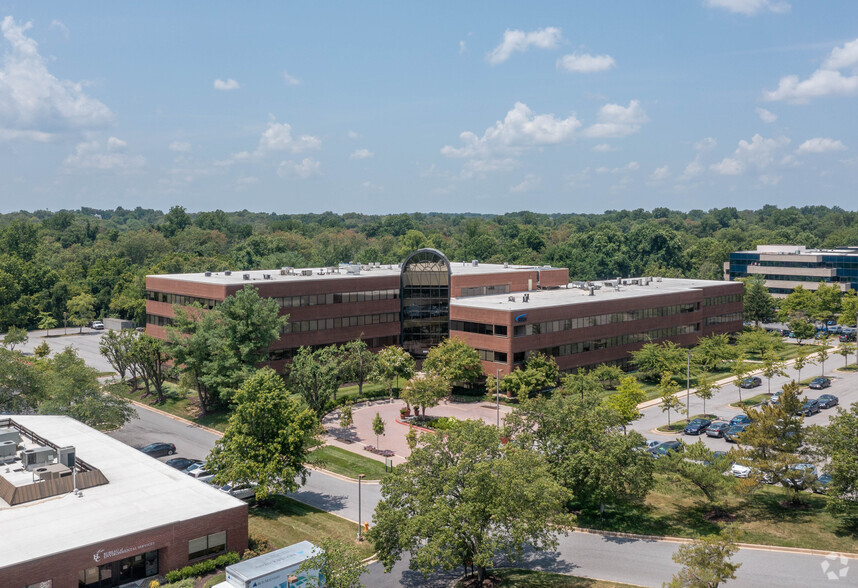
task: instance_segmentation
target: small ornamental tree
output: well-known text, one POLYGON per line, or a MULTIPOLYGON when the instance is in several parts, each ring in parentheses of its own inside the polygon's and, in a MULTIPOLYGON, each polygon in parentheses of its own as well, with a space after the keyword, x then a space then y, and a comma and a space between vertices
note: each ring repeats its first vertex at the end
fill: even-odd
POLYGON ((855 352, 855 344, 847 342, 841 343, 837 351, 837 353, 844 358, 844 367, 848 367, 848 362, 849 356, 855 352))
POLYGON ((815 325, 806 319, 797 319, 791 321, 788 326, 791 330, 793 335, 796 339, 798 344, 801 345, 802 341, 813 337, 816 331, 815 325))
POLYGON ((443 377, 438 375, 427 374, 422 376, 415 376, 406 383, 402 392, 401 397, 406 403, 415 407, 420 407, 424 417, 426 408, 435 406, 439 403, 441 399, 448 395, 451 389, 450 383, 443 377))
POLYGON ((738 390, 739 398, 739 404, 743 405, 742 390, 743 390, 742 385, 743 381, 747 376, 751 368, 749 364, 745 361, 743 357, 738 357, 731 368, 731 373, 735 378, 734 383, 738 390))
POLYGON ((618 384, 625 374, 619 366, 614 365, 600 364, 592 372, 597 379, 602 382, 606 389, 611 389, 615 387, 615 382, 618 384))
MULTIPOLYGON (((318 554, 302 562, 299 568, 300 574, 318 570, 328 588, 363 588, 360 578, 366 572, 360 552, 353 544, 334 538, 327 537, 316 540, 320 549, 318 554)), ((309 583, 308 588, 317 585, 309 583)), ((315 582, 315 578, 310 578, 310 582, 315 582)))
POLYGON ((770 395, 771 393, 771 379, 776 376, 786 376, 785 363, 779 359, 775 354, 769 352, 763 353, 763 365, 762 374, 767 380, 767 390, 770 395))
POLYGON ((79 326, 79 332, 82 332, 82 327, 94 319, 95 315, 94 307, 96 302, 95 297, 88 293, 81 293, 69 300, 67 304, 67 309, 71 316, 72 324, 79 326))
POLYGON ((736 348, 730 345, 728 334, 715 334, 700 339, 697 344, 693 349, 692 357, 695 363, 705 370, 715 370, 725 361, 732 359, 736 356, 736 348))
POLYGON ((662 344, 648 343, 644 344, 640 350, 631 352, 632 362, 640 371, 644 379, 657 382, 664 372, 675 373, 680 373, 686 365, 687 355, 686 351, 671 341, 666 341, 662 344))
POLYGON ((39 320, 38 325, 39 329, 42 329, 46 331, 46 337, 49 336, 49 330, 57 326, 57 320, 52 317, 49 313, 45 312, 40 312, 38 318, 39 320))
POLYGON ((671 423, 670 414, 672 410, 678 411, 682 407, 682 403, 675 394, 680 391, 680 386, 672 380, 672 375, 666 371, 662 376, 659 385, 662 412, 666 412, 668 419, 668 427, 671 423))
POLYGON ((7 331, 7 332, 3 339, 3 346, 13 351, 15 347, 20 344, 26 344, 28 340, 28 334, 26 329, 12 326, 7 331))
MULTIPOLYGON (((358 395, 362 397, 363 386, 373 372, 375 367, 376 355, 370 351, 366 343, 360 339, 356 339, 345 344, 339 348, 340 358, 340 378, 342 382, 356 382, 358 385, 358 395)), ((334 400, 336 400, 336 390, 334 393, 334 400)))
POLYGON ((348 402, 341 407, 340 415, 340 419, 339 423, 341 428, 345 429, 351 427, 354 421, 353 416, 352 404, 348 402))
POLYGON ((379 413, 377 412, 372 422, 372 429, 375 435, 377 440, 376 447, 379 447, 379 436, 383 436, 385 433, 385 422, 379 413))
POLYGON ((414 375, 415 361, 411 355, 400 347, 394 346, 389 346, 382 349, 377 355, 372 373, 370 375, 371 380, 377 382, 381 382, 387 385, 389 396, 392 401, 393 395, 393 383, 400 378, 404 380, 408 380, 414 375))
POLYGON ((806 350, 802 349, 799 353, 798 357, 794 360, 793 367, 797 370, 798 374, 798 381, 801 382, 801 373, 802 369, 811 365, 815 365, 815 360, 810 357, 810 352, 806 350))
POLYGON ((646 394, 635 376, 627 376, 622 378, 615 394, 611 395, 605 400, 605 404, 619 415, 624 434, 626 433, 627 425, 636 420, 640 419, 643 415, 638 409, 638 404, 646 400, 646 394))
POLYGON ((817 354, 817 360, 821 368, 821 376, 824 376, 825 372, 824 368, 825 362, 829 358, 829 353, 827 347, 828 340, 824 339, 821 342, 821 347, 817 354))
POLYGON ((706 414, 706 400, 713 398, 714 393, 720 390, 720 385, 718 385, 713 377, 707 372, 702 372, 698 375, 695 395, 703 400, 703 413, 706 414))

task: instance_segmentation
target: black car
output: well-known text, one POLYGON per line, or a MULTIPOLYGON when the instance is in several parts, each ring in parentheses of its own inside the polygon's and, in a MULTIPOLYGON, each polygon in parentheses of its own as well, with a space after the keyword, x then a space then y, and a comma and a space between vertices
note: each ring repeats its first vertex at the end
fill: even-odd
POLYGON ((687 424, 683 432, 688 435, 699 435, 713 422, 709 419, 695 418, 687 424))
POLYGON ((840 334, 839 339, 840 342, 852 342, 856 340, 856 333, 853 331, 845 332, 845 331, 840 334))
POLYGON ((803 415, 807 417, 811 416, 820 412, 820 406, 819 402, 815 399, 808 399, 800 409, 795 413, 798 415, 803 415))
POLYGON ((744 378, 741 382, 740 387, 744 389, 754 388, 762 385, 762 381, 760 377, 755 376, 751 377, 744 378))
POLYGON ((174 455, 176 451, 175 444, 161 442, 150 444, 139 450, 152 457, 159 457, 169 455, 174 455))
POLYGON ((826 377, 817 377, 812 380, 809 385, 809 389, 822 389, 830 387, 831 383, 830 379, 826 377))
POLYGON ((716 421, 709 425, 705 432, 707 436, 714 437, 723 437, 725 432, 730 428, 730 424, 726 422, 722 421, 716 421))
POLYGON ((186 470, 190 466, 194 464, 198 464, 203 462, 200 460, 181 457, 177 457, 166 461, 165 463, 169 466, 181 471, 186 470))
POLYGON ((751 423, 752 419, 746 415, 742 414, 743 415, 737 415, 733 417, 730 421, 730 426, 739 425, 747 425, 751 423))
POLYGON ((830 394, 822 394, 817 400, 820 407, 824 409, 828 409, 838 405, 839 401, 838 397, 830 394))
POLYGON ((734 424, 729 427, 723 434, 724 439, 728 442, 735 443, 738 441, 738 436, 747 429, 747 424, 734 424))
POLYGON ((650 450, 651 455, 656 458, 662 457, 666 455, 670 452, 678 452, 684 450, 681 441, 669 441, 660 444, 650 450))

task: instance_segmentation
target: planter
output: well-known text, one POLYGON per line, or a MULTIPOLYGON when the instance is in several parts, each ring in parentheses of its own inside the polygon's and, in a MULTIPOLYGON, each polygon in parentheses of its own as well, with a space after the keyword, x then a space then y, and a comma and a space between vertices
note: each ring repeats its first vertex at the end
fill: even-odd
POLYGON ((402 418, 408 417, 411 415, 411 411, 408 409, 402 408, 404 409, 400 409, 400 414, 402 418))

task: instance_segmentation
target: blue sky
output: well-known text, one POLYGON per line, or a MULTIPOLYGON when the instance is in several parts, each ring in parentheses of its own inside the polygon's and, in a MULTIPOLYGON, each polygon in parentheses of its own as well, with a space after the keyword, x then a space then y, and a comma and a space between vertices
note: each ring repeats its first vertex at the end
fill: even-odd
POLYGON ((607 209, 668 207, 678 209, 826 204, 855 210, 858 151, 858 1, 726 0, 555 2, 315 3, 259 2, 0 2, 0 210, 183 206, 192 211, 220 209, 288 213, 333 211, 338 212, 601 212, 607 209))

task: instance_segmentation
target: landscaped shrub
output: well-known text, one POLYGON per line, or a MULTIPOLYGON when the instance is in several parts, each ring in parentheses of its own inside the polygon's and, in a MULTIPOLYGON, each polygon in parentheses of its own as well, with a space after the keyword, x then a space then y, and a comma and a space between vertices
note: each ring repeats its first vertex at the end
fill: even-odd
POLYGON ((234 552, 230 552, 220 556, 193 564, 180 569, 168 572, 165 575, 166 580, 171 583, 188 578, 193 578, 204 575, 213 571, 217 568, 224 567, 236 563, 241 559, 238 553, 234 552))
POLYGON ((445 431, 449 430, 455 426, 459 421, 454 417, 440 417, 429 422, 429 426, 434 429, 438 431, 445 431))

